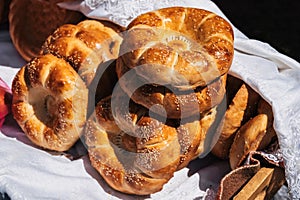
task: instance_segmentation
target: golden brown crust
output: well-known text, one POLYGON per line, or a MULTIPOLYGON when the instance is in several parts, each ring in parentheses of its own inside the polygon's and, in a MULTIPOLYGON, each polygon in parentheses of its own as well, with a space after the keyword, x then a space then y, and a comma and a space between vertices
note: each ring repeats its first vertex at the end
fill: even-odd
MULTIPOLYGON (((103 25, 112 29, 116 32, 119 33, 121 33, 127 29, 119 24, 116 24, 116 23, 109 20, 99 20, 99 22, 103 24, 103 25)), ((94 20, 96 20, 95 18, 94 20)))
POLYGON ((124 64, 117 66, 117 72, 119 77, 131 69, 135 69, 138 75, 148 82, 156 83, 157 79, 161 85, 169 84, 180 89, 184 90, 206 85, 218 77, 228 72, 233 58, 233 32, 229 23, 222 18, 206 10, 189 8, 175 7, 171 8, 166 8, 143 14, 137 18, 128 26, 126 36, 120 50, 124 54, 122 57, 124 64))
POLYGON ((181 123, 179 127, 177 127, 177 131, 181 147, 181 157, 179 167, 178 165, 177 170, 179 170, 187 166, 191 161, 200 156, 204 157, 211 149, 211 144, 213 135, 218 134, 217 127, 218 126, 221 114, 216 106, 212 108, 206 112, 201 114, 201 116, 196 116, 189 118, 185 119, 181 119, 181 123))
POLYGON ((68 61, 83 79, 86 83, 88 87, 93 80, 100 65, 109 60, 116 59, 119 53, 119 47, 122 40, 119 34, 112 29, 95 20, 84 20, 76 25, 68 24, 62 26, 55 30, 47 39, 43 45, 42 50, 43 54, 47 53, 51 53, 56 56, 63 58, 68 61))
MULTIPOLYGON (((192 118, 181 120, 177 120, 163 119, 158 116, 149 114, 148 110, 130 101, 129 106, 129 112, 124 111, 126 100, 122 99, 122 95, 118 93, 116 96, 104 98, 97 105, 94 113, 88 120, 85 132, 85 142, 88 148, 89 154, 92 164, 110 186, 119 191, 131 194, 139 194, 141 195, 150 194, 161 190, 163 186, 173 175, 175 171, 187 166, 190 161, 195 158, 196 152, 200 154, 205 150, 197 147, 204 142, 207 133, 202 128, 203 123, 200 119, 192 118), (111 102, 114 98, 118 98, 117 107, 113 108, 111 102)), ((210 120, 211 124, 214 120, 214 116, 208 117, 203 116, 201 119, 210 120)), ((210 112, 206 115, 214 115, 216 112, 210 112)))
MULTIPOLYGON (((119 83, 122 88, 131 98, 134 102, 152 110, 154 112, 161 115, 167 115, 168 118, 178 119, 181 118, 185 118, 205 112, 218 105, 222 101, 225 94, 226 80, 227 75, 226 74, 204 87, 199 87, 193 90, 182 91, 166 86, 162 86, 149 84, 145 84, 137 78, 136 72, 132 71, 119 79, 119 83)), ((120 64, 121 60, 117 60, 117 65, 120 64)))
POLYGON ((156 120, 148 117, 142 117, 137 121, 136 114, 132 113, 133 124, 126 126, 134 132, 123 132, 116 123, 113 118, 111 111, 110 97, 99 102, 96 108, 96 117, 94 113, 88 121, 85 132, 85 142, 88 147, 89 156, 92 164, 95 168, 112 188, 125 193, 144 195, 156 192, 162 189, 163 185, 171 178, 179 163, 180 148, 175 128, 171 128, 156 120), (170 145, 165 145, 166 142, 170 145))
POLYGON ((232 144, 234 137, 235 133, 239 128, 241 125, 244 115, 244 113, 247 107, 249 93, 247 88, 245 84, 243 84, 238 91, 232 101, 225 113, 224 123, 221 132, 221 134, 217 142, 212 150, 212 153, 220 158, 224 158, 222 159, 228 158, 229 152, 229 150, 232 144))
POLYGON ((65 0, 41 1, 37 0, 28 0, 26 1, 12 0, 10 6, 9 17, 10 29, 10 33, 12 41, 20 55, 27 61, 39 55, 41 47, 45 40, 55 29, 64 24, 69 23, 78 23, 82 18, 82 14, 78 12, 74 11, 66 10, 58 7, 57 2, 67 1, 65 0))
POLYGON ((262 140, 266 133, 268 117, 264 114, 259 114, 250 120, 239 129, 235 136, 234 141, 230 149, 229 158, 231 168, 234 169, 238 167, 243 161, 250 152, 253 151, 257 150, 262 140))
POLYGON ((47 149, 59 151, 64 151, 70 148, 78 139, 86 120, 87 98, 87 89, 84 83, 78 75, 68 63, 50 54, 48 54, 34 59, 19 70, 12 83, 12 92, 13 96, 12 109, 13 116, 30 140, 37 145, 47 149))
POLYGON ((229 107, 229 105, 232 101, 236 94, 243 84, 245 84, 243 80, 234 76, 233 76, 229 74, 227 75, 226 92, 227 103, 229 107))
POLYGON ((266 100, 262 99, 261 98, 258 102, 257 111, 260 114, 266 114, 268 117, 268 124, 267 126, 268 128, 274 125, 273 124, 274 119, 272 107, 266 100))
POLYGON ((211 152, 215 144, 216 144, 221 133, 221 131, 224 125, 224 118, 226 110, 226 99, 224 98, 222 102, 214 108, 213 108, 206 114, 201 119, 201 124, 202 130, 205 135, 206 139, 202 142, 200 143, 197 151, 196 152, 195 156, 200 157, 198 156, 202 157, 206 155, 210 152, 211 152))
POLYGON ((277 137, 276 132, 273 126, 273 123, 274 119, 272 107, 268 102, 263 99, 261 99, 258 104, 258 109, 257 109, 259 114, 266 114, 268 117, 268 121, 266 134, 263 138, 258 148, 258 150, 261 150, 266 149, 271 142, 276 139, 277 141, 277 137))
POLYGON ((258 93, 257 93, 249 86, 241 80, 235 77, 229 76, 229 80, 227 82, 227 91, 226 93, 229 105, 226 111, 225 115, 224 122, 221 132, 221 134, 217 142, 212 151, 212 153, 218 157, 223 159, 227 159, 229 154, 229 150, 232 144, 237 130, 246 122, 251 118, 257 114, 257 105, 259 101, 260 97, 258 93))

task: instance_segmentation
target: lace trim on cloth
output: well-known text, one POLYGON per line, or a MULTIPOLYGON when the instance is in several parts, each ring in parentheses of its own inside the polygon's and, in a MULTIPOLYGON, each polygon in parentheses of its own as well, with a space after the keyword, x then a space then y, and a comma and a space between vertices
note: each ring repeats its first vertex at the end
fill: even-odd
POLYGON ((292 116, 288 122, 290 129, 291 127, 291 132, 286 133, 291 135, 288 140, 282 137, 282 151, 285 158, 285 169, 287 177, 288 185, 289 185, 288 189, 288 193, 292 195, 292 199, 300 199, 300 145, 300 137, 299 139, 300 129, 299 131, 300 126, 299 122, 300 116, 300 110, 298 110, 296 115, 294 111, 289 112, 290 116, 292 116))
POLYGON ((181 0, 79 0, 74 2, 64 2, 57 4, 61 7, 72 10, 76 10, 80 11, 90 18, 100 19, 105 20, 109 20, 123 26, 127 26, 135 17, 143 13, 151 11, 162 8, 176 6, 185 6, 185 2, 181 0))
POLYGON ((150 11, 155 10, 159 8, 174 6, 179 4, 181 0, 158 0, 160 1, 154 0, 125 0, 121 1, 117 0, 84 0, 85 4, 92 10, 98 9, 101 7, 102 10, 110 14, 108 15, 108 19, 112 21, 117 22, 124 26, 125 26, 137 16, 143 13, 150 11))

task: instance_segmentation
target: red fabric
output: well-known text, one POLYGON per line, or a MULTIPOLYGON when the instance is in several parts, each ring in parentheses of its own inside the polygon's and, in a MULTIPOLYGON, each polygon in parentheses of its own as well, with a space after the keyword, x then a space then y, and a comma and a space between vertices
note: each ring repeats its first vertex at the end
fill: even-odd
POLYGON ((5 120, 5 118, 10 111, 10 107, 11 101, 10 103, 11 97, 11 91, 7 84, 0 78, 0 128, 1 128, 5 120))

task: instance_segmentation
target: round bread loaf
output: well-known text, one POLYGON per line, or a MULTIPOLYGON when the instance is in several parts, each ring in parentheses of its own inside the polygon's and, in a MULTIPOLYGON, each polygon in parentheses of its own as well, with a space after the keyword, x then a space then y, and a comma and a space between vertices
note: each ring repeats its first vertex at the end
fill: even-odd
POLYGON ((11 0, 10 8, 9 13, 9 26, 11 38, 14 45, 17 50, 23 58, 27 61, 39 55, 42 45, 47 37, 56 29, 60 26, 67 23, 77 23, 81 20, 83 16, 81 13, 60 8, 56 3, 67 1, 73 1, 71 0, 20 0, 11 0))
POLYGON ((203 119, 208 120, 212 123, 216 112, 215 111, 207 113, 212 117, 199 119, 193 118, 182 120, 176 120, 164 119, 150 112, 146 109, 130 101, 128 112, 124 111, 126 102, 119 93, 115 96, 109 97, 103 99, 97 104, 96 109, 92 116, 88 120, 84 134, 91 162, 95 168, 112 188, 125 193, 143 195, 150 194, 161 190, 163 186, 173 175, 175 171, 187 166, 190 161, 195 158, 196 152, 200 149, 202 150, 199 154, 203 152, 203 148, 199 148, 199 144, 203 145, 206 135, 202 128, 202 123, 208 123, 201 120, 203 119), (113 105, 114 98, 118 98, 116 108, 113 105))
POLYGON ((86 114, 88 98, 88 91, 85 84, 72 67, 64 60, 49 54, 43 56, 35 58, 30 62, 19 70, 13 81, 12 86, 13 101, 12 102, 12 112, 14 117, 27 136, 34 144, 47 149, 59 151, 64 151, 69 149, 79 138, 84 125, 86 121, 86 114))
MULTIPOLYGON (((167 126, 154 119, 147 117, 143 117, 131 125, 138 127, 136 132, 123 132, 115 122, 111 113, 110 98, 102 100, 98 103, 95 112, 87 122, 85 133, 85 142, 88 148, 89 157, 93 166, 111 187, 117 190, 125 193, 143 195, 150 194, 161 190, 163 186, 173 175, 180 161, 180 147, 175 129, 167 126), (144 138, 134 136, 139 132, 144 130, 149 130, 143 132, 144 138)), ((134 112, 131 119, 136 120, 137 116, 134 112)))
POLYGON ((149 84, 144 84, 144 82, 138 78, 138 76, 135 71, 131 71, 120 78, 118 83, 119 83, 121 87, 134 102, 152 110, 154 112, 161 115, 165 115, 166 114, 168 118, 176 119, 185 118, 202 113, 204 113, 216 106, 223 100, 226 90, 225 91, 226 81, 226 74, 204 87, 200 87, 200 86, 193 90, 184 90, 186 91, 179 90, 170 86, 165 86, 149 84))
POLYGON ((122 41, 122 39, 118 33, 114 30, 108 27, 104 26, 101 22, 94 20, 84 20, 76 25, 68 24, 63 25, 57 29, 49 36, 45 42, 42 47, 42 53, 44 54, 51 53, 56 56, 63 58, 69 62, 82 78, 88 86, 90 85, 97 73, 97 71, 100 65, 110 60, 118 58, 120 44, 122 41))
POLYGON ((233 31, 231 25, 221 17, 211 12, 201 9, 177 7, 172 7, 146 13, 139 16, 130 23, 124 36, 124 40, 120 48, 122 62, 118 62, 117 71, 119 78, 132 69, 134 69, 138 75, 148 83, 164 85, 170 85, 183 90, 190 89, 194 89, 199 86, 205 86, 217 78, 227 73, 231 65, 234 51, 233 46, 233 31))

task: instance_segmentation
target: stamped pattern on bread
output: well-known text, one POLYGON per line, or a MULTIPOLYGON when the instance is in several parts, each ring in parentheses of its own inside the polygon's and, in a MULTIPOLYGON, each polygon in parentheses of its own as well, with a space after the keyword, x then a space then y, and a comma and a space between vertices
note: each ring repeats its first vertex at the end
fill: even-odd
POLYGON ((12 105, 12 112, 14 117, 28 138, 35 144, 46 149, 60 151, 67 151, 79 138, 86 121, 86 114, 88 98, 88 90, 85 84, 80 77, 70 65, 64 60, 48 54, 34 59, 26 65, 22 67, 14 78, 12 85, 12 92, 13 96, 12 105))
POLYGON ((233 56, 233 32, 230 24, 220 17, 206 10, 189 8, 175 7, 170 8, 166 8, 140 15, 129 24, 124 40, 120 48, 122 62, 117 63, 117 71, 119 78, 130 69, 135 69, 138 76, 144 79, 148 82, 156 83, 156 81, 163 85, 170 84, 173 86, 184 90, 206 85, 221 75, 227 73, 231 64, 233 56))

